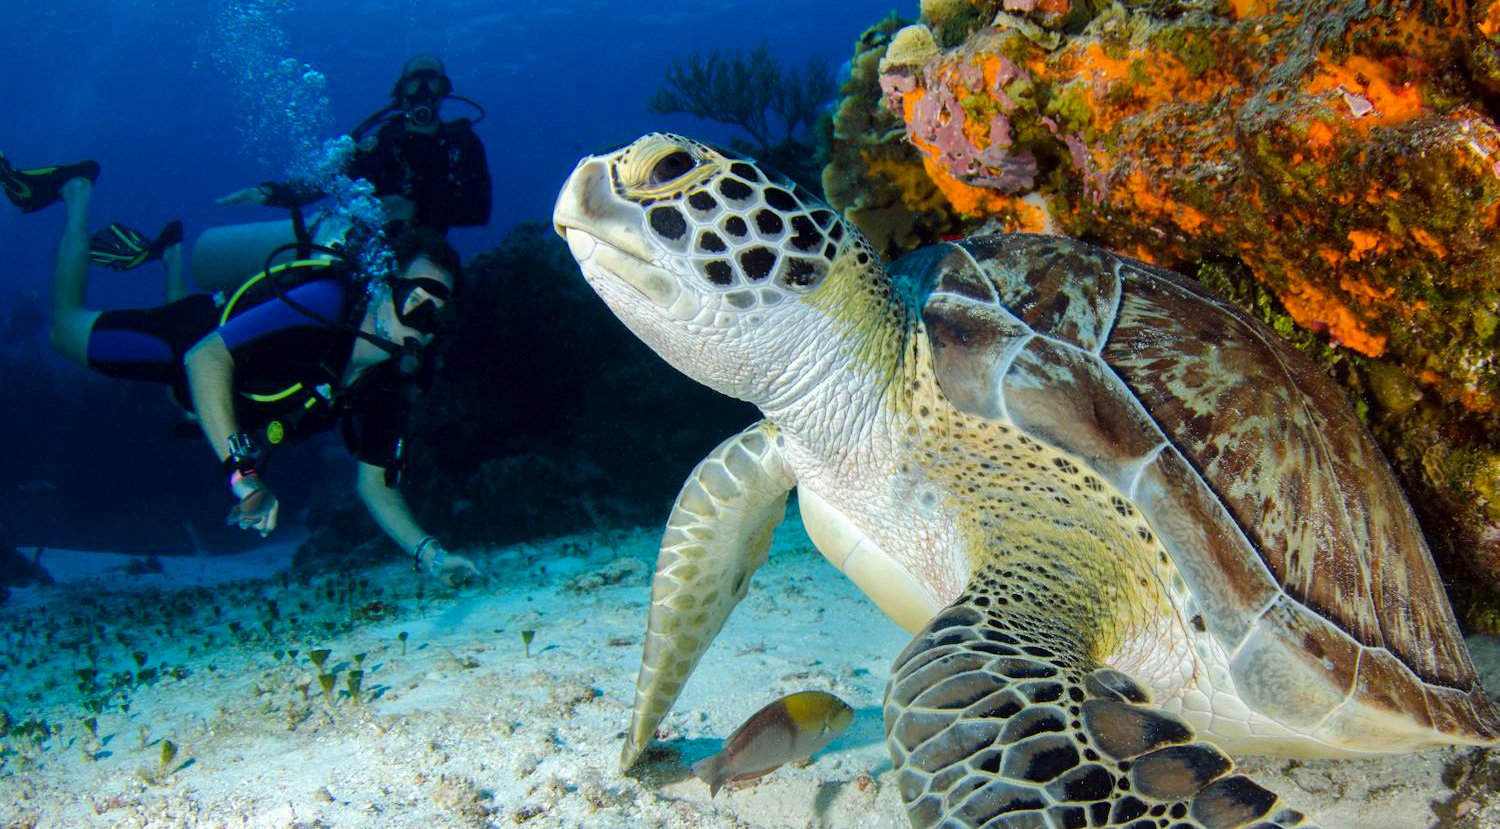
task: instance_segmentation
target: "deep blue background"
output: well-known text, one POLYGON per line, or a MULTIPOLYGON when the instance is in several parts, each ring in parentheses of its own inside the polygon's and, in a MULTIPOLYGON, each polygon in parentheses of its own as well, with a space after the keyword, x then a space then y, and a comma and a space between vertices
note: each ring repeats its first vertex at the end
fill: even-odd
MULTIPOLYGON (((317 138, 343 132, 386 101, 399 67, 410 54, 432 51, 445 59, 457 92, 483 103, 490 115, 477 129, 487 145, 495 187, 494 219, 488 228, 455 230, 451 237, 466 257, 490 248, 518 221, 547 219, 557 189, 580 155, 661 128, 721 140, 731 134, 725 128, 686 117, 654 117, 645 106, 671 61, 699 49, 755 47, 764 39, 788 65, 822 54, 836 67, 847 62, 858 34, 894 9, 914 18, 916 0, 705 2, 700 0, 517 2, 513 0, 394 0, 323 2, 272 0, 197 2, 81 0, 6 0, 0 54, 0 150, 20 167, 94 158, 104 167, 93 201, 93 225, 119 220, 154 233, 168 218, 181 217, 190 240, 208 226, 281 217, 259 207, 217 207, 214 198, 263 179, 283 177, 298 135, 317 138), (324 80, 321 87, 299 79, 308 69, 324 80)), ((56 511, 69 499, 89 499, 119 489, 118 515, 100 515, 110 525, 213 523, 223 503, 222 484, 202 445, 162 447, 159 436, 110 431, 112 405, 171 417, 157 389, 126 388, 50 357, 57 393, 26 393, 0 381, 0 500, 39 498, 56 511), (171 516, 132 500, 164 477, 201 479, 206 495, 171 516)), ((45 300, 62 209, 26 215, 0 203, 0 322, 22 290, 39 290, 45 300)), ((95 270, 89 302, 97 307, 153 304, 161 299, 160 269, 152 266, 123 274, 95 270)), ((311 478, 323 480, 318 452, 300 461, 311 478)), ((444 110, 446 118, 469 112, 455 103, 444 110)))

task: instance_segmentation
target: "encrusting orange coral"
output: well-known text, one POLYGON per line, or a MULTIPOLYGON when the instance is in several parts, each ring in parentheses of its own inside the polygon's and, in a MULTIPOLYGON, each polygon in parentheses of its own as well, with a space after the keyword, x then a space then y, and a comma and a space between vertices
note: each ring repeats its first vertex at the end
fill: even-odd
MULTIPOLYGON (((1441 310, 1460 295, 1405 295, 1415 285, 1427 293, 1456 291, 1452 270, 1500 288, 1500 240, 1476 232, 1500 211, 1500 154, 1486 155, 1497 140, 1494 122, 1463 106, 1452 86, 1454 24, 1463 17, 1446 3, 1405 0, 1384 13, 1268 0, 1237 0, 1222 20, 1172 18, 1122 21, 1118 14, 1073 36, 1056 31, 1056 48, 1043 47, 1044 38, 1004 23, 1020 15, 1045 28, 1057 15, 1013 9, 1005 16, 885 86, 930 179, 958 216, 1015 230, 1018 199, 1030 192, 1067 209, 1056 211, 1057 229, 1168 264, 1229 255, 1245 263, 1300 325, 1326 334, 1331 342, 1372 357, 1395 351, 1424 363, 1430 346, 1413 332, 1444 327, 1441 310), (1423 326, 1408 319, 1419 298, 1435 323, 1423 326)), ((1457 361, 1439 361, 1437 389, 1450 400, 1467 399, 1474 384, 1500 389, 1500 365, 1477 378, 1457 361)), ((1500 3, 1490 3, 1474 29, 1487 35, 1500 24, 1500 3)), ((1002 4, 980 2, 982 19, 1002 4)))

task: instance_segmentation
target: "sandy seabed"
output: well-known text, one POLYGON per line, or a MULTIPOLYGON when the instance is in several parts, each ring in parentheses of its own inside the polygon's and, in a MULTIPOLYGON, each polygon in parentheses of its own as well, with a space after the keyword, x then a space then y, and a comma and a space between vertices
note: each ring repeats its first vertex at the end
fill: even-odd
MULTIPOLYGON (((795 518, 788 518, 764 567, 669 716, 646 768, 627 778, 618 768, 645 622, 658 530, 610 531, 513 546, 474 555, 492 581, 458 593, 440 589, 399 563, 291 584, 283 575, 294 545, 284 541, 238 557, 163 559, 163 573, 131 574, 127 556, 47 551, 43 560, 61 583, 18 591, 0 611, 4 672, 0 695, 10 734, 0 737, 0 825, 7 827, 674 827, 807 827, 906 829, 882 732, 880 706, 889 664, 909 638, 813 551, 795 518), (779 695, 810 688, 832 691, 856 708, 854 725, 814 759, 712 797, 686 770, 750 714, 779 695), (364 671, 353 694, 348 678, 364 671)), ((1500 828, 1500 759, 1476 750, 1449 750, 1401 757, 1311 762, 1249 757, 1241 765, 1328 829, 1500 828)), ((1488 688, 1500 689, 1500 641, 1469 640, 1488 688)))

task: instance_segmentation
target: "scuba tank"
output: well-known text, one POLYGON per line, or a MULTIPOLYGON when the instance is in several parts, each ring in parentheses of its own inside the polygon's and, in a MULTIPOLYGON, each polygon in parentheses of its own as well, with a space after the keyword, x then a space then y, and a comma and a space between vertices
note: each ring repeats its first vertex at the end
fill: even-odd
MULTIPOLYGON (((211 228, 204 231, 194 244, 190 262, 190 273, 201 288, 209 292, 233 293, 248 280, 260 273, 268 266, 293 261, 293 249, 286 247, 297 242, 292 220, 280 220, 211 228), (267 251, 282 250, 282 254, 268 262, 267 251)), ((313 241, 320 246, 331 246, 341 241, 317 232, 313 241)))
MULTIPOLYGON (((357 318, 330 316, 300 303, 292 294, 301 286, 315 280, 334 279, 344 284, 347 291, 367 292, 363 271, 341 248, 313 243, 299 208, 293 206, 289 223, 294 241, 271 249, 265 256, 262 269, 224 297, 217 324, 224 325, 242 313, 277 301, 321 326, 349 334, 352 338, 369 342, 390 355, 397 376, 403 379, 417 377, 427 368, 419 345, 413 340, 399 343, 362 329, 357 318)), ((248 402, 253 403, 265 419, 254 427, 267 446, 277 446, 284 438, 304 432, 307 420, 322 421, 335 417, 343 404, 339 376, 295 380, 283 387, 266 387, 236 392, 248 402)))

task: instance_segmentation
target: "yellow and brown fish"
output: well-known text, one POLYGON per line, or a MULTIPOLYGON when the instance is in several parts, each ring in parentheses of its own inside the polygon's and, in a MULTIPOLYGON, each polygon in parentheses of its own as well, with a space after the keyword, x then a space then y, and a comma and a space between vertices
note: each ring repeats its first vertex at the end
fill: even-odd
POLYGON ((712 797, 726 782, 751 780, 768 774, 787 763, 808 757, 824 748, 851 723, 854 713, 852 708, 837 696, 821 691, 801 691, 775 700, 750 717, 726 739, 720 752, 693 765, 692 774, 709 785, 712 797))

